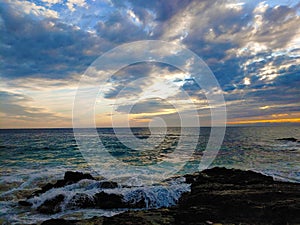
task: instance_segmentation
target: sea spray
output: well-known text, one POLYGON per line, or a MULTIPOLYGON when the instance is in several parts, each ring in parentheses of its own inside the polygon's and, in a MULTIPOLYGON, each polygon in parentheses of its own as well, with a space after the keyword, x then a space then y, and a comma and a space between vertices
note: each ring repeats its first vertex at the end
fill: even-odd
POLYGON ((147 209, 150 208, 157 208, 174 206, 175 205, 182 194, 182 193, 189 192, 190 190, 190 185, 188 184, 177 184, 179 185, 165 186, 156 186, 142 187, 127 189, 125 189, 121 192, 123 192, 124 200, 127 202, 133 203, 133 204, 142 200, 144 200, 147 209))
MULTIPOLYGON (((183 182, 184 179, 175 179, 167 182, 167 183, 159 185, 136 187, 123 187, 119 186, 114 188, 101 188, 102 184, 108 181, 82 180, 77 183, 58 188, 51 189, 43 193, 28 200, 32 205, 32 209, 37 209, 47 201, 53 200, 58 196, 63 196, 63 200, 57 203, 60 205, 60 211, 79 208, 78 203, 81 195, 82 201, 89 202, 95 201, 95 194, 102 192, 109 194, 115 194, 121 197, 124 202, 129 204, 136 208, 135 205, 138 202, 144 201, 145 208, 156 208, 174 206, 182 194, 182 193, 190 191, 190 185, 183 182)), ((125 207, 121 205, 120 208, 125 207)))

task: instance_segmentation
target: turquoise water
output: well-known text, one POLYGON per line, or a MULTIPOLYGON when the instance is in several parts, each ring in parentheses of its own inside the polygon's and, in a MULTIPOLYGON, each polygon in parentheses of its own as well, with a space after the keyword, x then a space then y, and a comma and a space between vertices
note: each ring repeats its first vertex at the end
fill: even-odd
MULTIPOLYGON (((94 170, 93 166, 86 161, 75 140, 72 129, 19 129, 17 130, 0 130, 0 219, 8 224, 31 223, 47 219, 51 216, 37 214, 32 210, 25 209, 18 206, 17 202, 45 183, 61 179, 67 170, 88 172, 96 176, 106 176, 110 171, 106 168, 113 167, 108 160, 102 172, 94 170)), ((291 137, 300 140, 300 126, 291 126, 289 127, 228 127, 221 148, 211 166, 223 166, 231 168, 249 169, 273 176, 275 179, 293 182, 300 182, 300 142, 284 141, 276 139, 291 137)), ((199 136, 195 134, 198 128, 188 128, 183 131, 179 128, 168 128, 165 135, 159 128, 151 132, 146 128, 132 128, 132 132, 141 140, 148 140, 147 145, 138 147, 142 149, 134 149, 127 146, 126 140, 130 141, 127 131, 119 128, 122 135, 123 144, 115 135, 113 129, 107 128, 97 129, 100 138, 107 152, 116 159, 129 165, 138 166, 153 165, 167 160, 170 166, 177 164, 176 158, 186 160, 186 165, 176 174, 182 174, 196 172, 207 143, 211 128, 201 128, 199 136), (171 159, 167 157, 175 151, 179 140, 183 135, 188 141, 183 147, 179 154, 171 159), (195 148, 191 157, 184 156, 183 151, 195 148), (194 147, 195 139, 197 143, 194 147)), ((129 199, 135 198, 134 193, 140 188, 151 200, 148 207, 160 207, 175 204, 181 193, 190 190, 181 180, 177 182, 137 188, 113 190, 124 194, 129 199), (171 198, 160 198, 167 194, 171 198)), ((120 210, 90 210, 70 209, 66 207, 64 211, 51 217, 79 218, 105 215, 109 216, 120 212, 120 210)), ((83 183, 80 187, 76 186, 61 191, 67 195, 79 190, 84 192, 95 190, 96 185, 83 183)), ((49 197, 49 193, 35 200, 33 208, 49 197)), ((88 130, 82 129, 82 135, 89 139, 88 130)), ((119 171, 121 176, 124 171, 119 171)))

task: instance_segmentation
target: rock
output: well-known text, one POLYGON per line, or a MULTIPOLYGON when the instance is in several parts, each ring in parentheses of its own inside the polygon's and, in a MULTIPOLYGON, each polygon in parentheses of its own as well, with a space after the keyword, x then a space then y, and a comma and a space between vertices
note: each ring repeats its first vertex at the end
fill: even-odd
POLYGON ((275 140, 286 141, 297 142, 297 139, 293 137, 288 137, 290 138, 283 138, 277 139, 275 140))
MULTIPOLYGON (((235 169, 217 168, 212 168, 201 172, 189 175, 185 175, 186 181, 191 184, 191 192, 183 194, 179 200, 177 206, 171 207, 167 209, 155 209, 139 211, 129 211, 110 217, 96 217, 89 219, 73 222, 77 225, 92 224, 138 224, 187 224, 191 225, 212 224, 260 224, 264 225, 271 224, 300 224, 300 184, 275 181, 270 177, 250 171, 243 171, 235 169)), ((115 208, 130 208, 143 203, 124 203, 121 195, 99 192, 94 197, 95 207, 106 209, 115 208)))
POLYGON ((22 200, 18 202, 19 205, 24 206, 32 206, 32 203, 31 203, 27 201, 22 200))
POLYGON ((37 208, 37 211, 44 214, 53 214, 57 213, 61 211, 61 203, 64 199, 65 198, 64 195, 60 194, 61 195, 58 195, 52 199, 48 199, 37 208))
POLYGON ((95 206, 98 208, 104 209, 121 208, 145 208, 146 206, 145 200, 146 199, 142 198, 138 201, 134 202, 125 202, 122 195, 114 194, 109 194, 102 191, 102 192, 95 194, 94 198, 95 206))
POLYGON ((95 179, 91 174, 87 173, 77 172, 67 171, 64 176, 64 178, 63 180, 59 180, 54 184, 49 183, 42 187, 41 190, 38 190, 32 193, 27 199, 29 199, 35 196, 37 196, 44 193, 53 188, 58 188, 75 183, 76 183, 81 180, 86 179, 95 180, 95 179))
POLYGON ((200 173, 195 175, 194 177, 194 181, 192 182, 192 186, 194 186, 205 183, 209 184, 212 183, 217 183, 229 185, 231 184, 234 185, 240 185, 261 184, 270 184, 274 182, 272 177, 266 176, 262 174, 251 171, 244 171, 236 169, 229 169, 217 167, 214 168, 205 170, 200 173))
POLYGON ((272 224, 274 223, 283 224, 300 222, 300 217, 295 215, 300 213, 300 184, 279 182, 274 181, 272 178, 255 172, 221 168, 214 168, 203 171, 199 174, 195 175, 191 188, 191 192, 184 194, 180 199, 176 211, 176 221, 179 223, 196 224, 200 221, 206 220, 211 221, 217 221, 225 223, 247 223, 254 224, 258 223, 265 224, 272 224))
POLYGON ((76 193, 71 200, 68 205, 68 208, 88 208, 95 207, 95 203, 94 198, 86 194, 82 193, 76 193))
POLYGON ((103 224, 112 225, 119 225, 123 224, 134 225, 175 225, 174 215, 167 209, 155 209, 157 210, 139 211, 130 211, 111 217, 104 218, 103 224))
POLYGON ((81 180, 86 179, 95 180, 95 179, 91 174, 87 173, 77 172, 67 171, 64 176, 64 181, 67 183, 75 183, 81 180))
POLYGON ((123 202, 123 198, 121 195, 113 194, 109 194, 102 191, 102 192, 95 194, 94 199, 94 200, 96 207, 98 207, 102 209, 122 208, 126 208, 127 206, 127 204, 123 202))
POLYGON ((69 221, 62 219, 52 219, 45 221, 42 223, 40 224, 43 225, 72 225, 76 222, 74 221, 69 221))

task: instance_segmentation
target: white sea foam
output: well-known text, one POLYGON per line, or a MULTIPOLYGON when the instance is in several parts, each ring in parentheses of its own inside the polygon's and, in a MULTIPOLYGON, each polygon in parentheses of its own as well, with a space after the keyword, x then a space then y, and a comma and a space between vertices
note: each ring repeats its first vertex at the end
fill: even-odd
POLYGON ((79 182, 74 184, 68 185, 64 187, 51 189, 44 193, 29 200, 33 204, 32 208, 36 209, 46 201, 54 198, 59 195, 64 195, 64 200, 61 205, 63 211, 71 208, 69 207, 73 208, 77 205, 74 205, 74 196, 77 194, 84 194, 92 200, 94 195, 102 191, 109 194, 115 194, 122 195, 124 201, 134 204, 142 200, 145 201, 146 208, 153 208, 166 207, 171 206, 176 204, 182 193, 190 191, 190 184, 181 183, 183 180, 178 179, 177 181, 174 180, 170 181, 168 185, 144 186, 142 187, 120 187, 108 189, 104 189, 100 188, 102 181, 86 180, 82 180, 79 182))

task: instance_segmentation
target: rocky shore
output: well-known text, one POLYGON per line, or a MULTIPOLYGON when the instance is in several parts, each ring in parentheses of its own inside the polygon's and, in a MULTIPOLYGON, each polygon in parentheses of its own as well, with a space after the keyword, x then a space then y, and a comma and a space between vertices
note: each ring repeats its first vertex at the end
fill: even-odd
MULTIPOLYGON (((42 222, 43 225, 61 224, 59 225, 70 224, 82 225, 87 224, 119 224, 141 224, 145 225, 150 224, 206 224, 300 224, 300 184, 275 181, 270 177, 250 171, 243 171, 234 169, 216 168, 212 168, 198 173, 184 176, 187 183, 191 184, 191 192, 184 193, 179 199, 176 206, 171 207, 136 211, 129 208, 145 208, 144 198, 137 202, 124 202, 121 195, 111 194, 103 192, 96 193, 92 200, 89 196, 78 195, 74 200, 76 207, 87 208, 99 208, 103 209, 116 208, 125 208, 129 211, 110 217, 94 217, 90 219, 82 220, 73 220, 53 219, 42 222)), ((23 207, 30 207, 30 199, 54 188, 75 183, 83 179, 95 179, 89 174, 84 174, 77 172, 67 172, 63 180, 59 180, 54 184, 47 184, 38 191, 35 192, 25 200, 18 203, 23 207)), ((46 201, 36 209, 40 213, 52 214, 60 211, 60 204, 65 198, 61 195, 57 195, 53 199, 46 201)), ((103 188, 113 188, 119 185, 112 182, 102 182, 103 188)))

